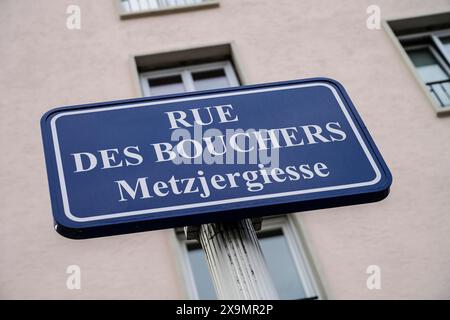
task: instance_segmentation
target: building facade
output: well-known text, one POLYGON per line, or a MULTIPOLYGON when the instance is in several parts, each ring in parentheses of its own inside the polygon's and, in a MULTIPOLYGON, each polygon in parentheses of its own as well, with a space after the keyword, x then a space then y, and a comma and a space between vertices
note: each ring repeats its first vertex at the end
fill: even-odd
POLYGON ((0 217, 0 299, 62 298, 67 299, 179 299, 216 298, 199 243, 186 240, 181 230, 163 230, 78 241, 63 238, 52 229, 52 219, 39 122, 42 115, 53 107, 187 91, 315 77, 332 77, 344 85, 391 170, 394 180, 389 197, 382 202, 265 218, 258 236, 279 296, 288 299, 409 299, 450 299, 450 22, 450 2, 446 0, 380 0, 374 1, 348 0, 339 4, 330 0, 65 0, 57 1, 5 0, 0 3, 0 58, 3 63, 0 78, 1 105, 0 128, 1 161, 0 186, 3 202, 0 217), (72 277, 80 272, 79 283, 72 277))

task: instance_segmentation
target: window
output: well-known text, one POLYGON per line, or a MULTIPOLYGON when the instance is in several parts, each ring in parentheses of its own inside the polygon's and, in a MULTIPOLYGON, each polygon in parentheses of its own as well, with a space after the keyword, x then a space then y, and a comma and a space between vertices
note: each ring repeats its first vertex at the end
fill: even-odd
MULTIPOLYGON (((442 108, 450 107, 450 66, 447 61, 448 61, 450 53, 449 37, 439 37, 434 34, 430 34, 430 36, 425 38, 420 42, 423 44, 416 44, 408 45, 408 43, 415 43, 411 40, 415 37, 408 37, 408 40, 403 40, 404 47, 416 70, 421 80, 427 87, 436 105, 442 108)), ((450 35, 450 29, 448 34, 450 35)))
MULTIPOLYGON (((290 218, 286 216, 280 216, 264 218, 262 230, 257 232, 261 247, 267 263, 269 271, 274 282, 276 288, 281 299, 315 299, 319 297, 318 290, 315 283, 301 242, 295 231, 295 227, 291 222, 290 218)), ((200 245, 197 241, 187 241, 182 230, 178 230, 177 235, 180 246, 181 255, 184 262, 184 272, 187 286, 191 298, 206 299, 216 299, 216 295, 203 252, 200 245)))
POLYGON ((149 96, 205 90, 219 88, 235 86, 239 85, 237 77, 230 61, 221 61, 221 62, 193 65, 185 67, 175 68, 141 73, 140 78, 142 90, 145 96, 149 96))
POLYGON ((438 15, 421 17, 413 19, 395 20, 388 23, 405 52, 415 70, 418 79, 422 84, 432 101, 438 114, 446 113, 450 111, 450 22, 450 14, 440 14, 438 15))
MULTIPOLYGON (((138 70, 141 89, 145 96, 161 95, 234 86, 238 86, 239 82, 231 60, 232 53, 229 47, 221 45, 203 50, 184 51, 136 57, 135 59, 138 70), (230 59, 207 63, 201 63, 179 67, 156 70, 155 60, 165 65, 176 62, 176 58, 190 56, 196 61, 201 58, 206 60, 205 51, 221 57, 229 56, 230 59), (144 71, 151 67, 152 71, 144 71)), ((258 237, 271 274, 280 297, 285 299, 319 298, 319 291, 301 241, 296 232, 296 228, 288 216, 265 217, 262 230, 258 232, 258 237)), ((175 230, 177 236, 179 253, 181 259, 182 269, 189 297, 195 299, 215 299, 216 295, 203 252, 199 243, 195 241, 186 240, 183 230, 175 230)))
POLYGON ((127 18, 135 16, 149 15, 153 14, 174 12, 178 11, 182 11, 212 7, 220 5, 219 4, 218 0, 114 0, 119 2, 119 8, 122 18, 127 18))

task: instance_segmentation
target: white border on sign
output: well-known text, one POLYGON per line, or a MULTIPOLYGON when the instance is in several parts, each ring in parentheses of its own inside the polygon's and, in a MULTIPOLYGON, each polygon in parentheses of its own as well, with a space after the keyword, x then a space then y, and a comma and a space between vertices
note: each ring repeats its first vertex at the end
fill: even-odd
POLYGON ((269 88, 252 89, 234 92, 228 92, 216 94, 211 94, 203 96, 175 98, 161 101, 144 102, 128 105, 100 108, 95 108, 83 110, 63 112, 55 116, 51 120, 51 128, 57 165, 58 174, 63 202, 64 214, 71 220, 77 222, 86 222, 125 217, 167 211, 171 211, 201 207, 220 205, 231 203, 281 197, 320 192, 339 190, 373 185, 380 181, 381 177, 381 173, 379 169, 343 103, 335 88, 325 83, 319 82, 320 83, 308 84, 289 85, 269 88), (200 100, 219 97, 241 95, 264 92, 310 87, 323 86, 331 90, 356 136, 374 171, 376 176, 373 180, 364 182, 334 186, 278 193, 267 194, 214 201, 149 209, 93 216, 81 218, 74 215, 70 210, 58 138, 56 124, 56 120, 64 116, 124 109, 167 104, 177 102, 195 100, 200 100))

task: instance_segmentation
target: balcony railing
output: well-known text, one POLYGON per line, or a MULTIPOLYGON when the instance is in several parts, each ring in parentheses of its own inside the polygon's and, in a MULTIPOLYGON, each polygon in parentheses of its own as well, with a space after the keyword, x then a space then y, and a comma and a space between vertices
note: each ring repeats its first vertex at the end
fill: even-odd
POLYGON ((430 82, 426 84, 430 91, 432 95, 436 100, 441 107, 443 107, 450 106, 450 80, 444 80, 440 81, 430 82))
POLYGON ((122 8, 125 13, 133 13, 154 10, 160 10, 181 7, 204 4, 212 1, 210 0, 121 0, 121 4, 122 8))

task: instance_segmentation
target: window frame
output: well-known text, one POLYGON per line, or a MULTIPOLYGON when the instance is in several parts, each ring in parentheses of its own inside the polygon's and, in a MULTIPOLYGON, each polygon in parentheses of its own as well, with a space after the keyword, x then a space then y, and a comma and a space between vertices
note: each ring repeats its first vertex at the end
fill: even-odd
MULTIPOLYGON (((291 215, 279 215, 275 216, 264 217, 261 231, 256 232, 259 234, 267 232, 268 233, 278 230, 282 231, 284 235, 292 257, 294 261, 296 270, 305 291, 306 299, 316 298, 324 299, 319 286, 317 277, 312 269, 312 265, 308 256, 305 245, 298 233, 296 225, 291 215)), ((188 246, 193 244, 197 245, 199 243, 195 240, 186 240, 183 229, 174 229, 175 236, 177 243, 176 249, 185 289, 189 299, 197 300, 199 297, 194 276, 189 258, 188 246)))
POLYGON ((450 37, 450 28, 448 29, 442 30, 434 32, 431 34, 431 38, 435 45, 437 47, 449 66, 450 66, 450 53, 446 51, 441 39, 443 37, 450 37))
POLYGON ((223 68, 226 77, 230 84, 230 87, 239 86, 239 81, 230 59, 211 63, 196 64, 180 67, 157 70, 148 72, 144 72, 139 74, 141 88, 144 95, 147 96, 151 96, 151 89, 148 83, 148 79, 152 79, 180 75, 186 92, 191 92, 196 91, 195 88, 192 73, 213 70, 223 68))
POLYGON ((148 16, 152 16, 182 12, 212 8, 220 6, 220 0, 205 0, 201 3, 195 3, 183 5, 178 5, 170 6, 162 8, 154 9, 147 9, 136 11, 131 11, 129 12, 124 9, 122 4, 122 0, 112 0, 115 2, 115 6, 119 14, 120 19, 124 20, 126 19, 144 17, 148 16))
POLYGON ((444 106, 440 106, 436 101, 426 84, 422 80, 407 52, 406 48, 410 46, 405 42, 411 42, 421 40, 423 42, 415 45, 429 45, 434 50, 433 54, 446 72, 450 66, 450 58, 442 44, 440 38, 444 36, 450 36, 450 28, 424 32, 418 32, 402 35, 396 35, 394 29, 389 24, 408 19, 420 19, 425 18, 429 19, 432 26, 432 17, 442 13, 438 12, 429 15, 410 17, 393 18, 383 20, 382 25, 394 44, 400 52, 401 56, 416 79, 420 87, 428 99, 435 112, 438 117, 446 116, 450 115, 450 105, 444 106), (436 53, 436 47, 440 51, 436 53), (444 57, 445 61, 442 59, 441 55, 444 57))
MULTIPOLYGON (((244 85, 248 83, 239 51, 235 43, 234 42, 198 48, 182 48, 176 51, 171 51, 167 53, 152 53, 130 56, 130 64, 136 92, 143 97, 151 92, 144 90, 143 81, 147 82, 148 76, 167 76, 176 74, 184 69, 195 67, 195 71, 203 71, 225 65, 226 75, 231 73, 231 79, 230 84, 240 85, 244 85), (157 69, 157 65, 162 61, 161 56, 175 52, 182 57, 187 55, 185 50, 200 50, 194 57, 190 57, 194 62, 201 56, 203 60, 207 57, 197 55, 225 46, 228 46, 225 53, 221 53, 220 56, 226 55, 230 57, 226 60, 220 59, 216 62, 210 63, 192 64, 188 66, 162 69, 157 69), (149 70, 145 62, 140 64, 137 59, 150 57, 158 62, 155 64, 151 64, 151 69, 156 71, 145 71, 141 72, 140 68, 149 70)), ((272 230, 281 222, 286 224, 283 231, 285 235, 289 235, 289 239, 286 237, 290 249, 301 281, 304 286, 305 295, 319 299, 325 299, 326 295, 325 291, 321 284, 319 274, 314 265, 306 244, 299 222, 293 215, 283 215, 281 216, 272 216, 264 218, 263 226, 272 230), (295 251, 291 248, 297 248, 295 251), (304 281, 306 277, 308 282, 304 281)), ((198 294, 189 258, 186 243, 196 243, 194 241, 186 239, 181 229, 168 230, 171 246, 175 254, 176 263, 176 267, 180 283, 184 284, 181 289, 186 295, 188 299, 199 299, 198 294)), ((207 60, 215 57, 215 55, 210 55, 207 60)), ((189 62, 177 59, 177 63, 181 62, 189 62)), ((162 65, 168 64, 165 60, 162 65)))
MULTIPOLYGON (((450 67, 446 64, 444 60, 440 55, 438 51, 430 44, 423 43, 425 44, 407 45, 406 44, 403 48, 408 55, 408 51, 418 50, 423 49, 427 49, 435 59, 440 67, 442 68, 447 75, 450 82, 450 67)), ((424 82, 417 70, 413 62, 411 61, 420 80, 424 85, 431 96, 435 105, 438 103, 435 101, 441 99, 435 94, 437 96, 433 96, 430 92, 430 90, 428 87, 428 83, 424 82)), ((441 106, 440 104, 436 106, 441 109, 450 108, 450 105, 441 106)))

